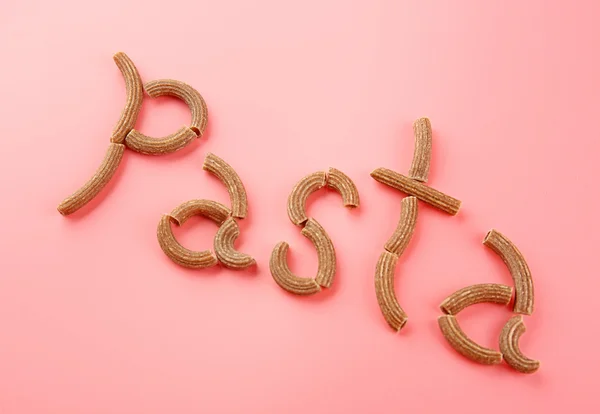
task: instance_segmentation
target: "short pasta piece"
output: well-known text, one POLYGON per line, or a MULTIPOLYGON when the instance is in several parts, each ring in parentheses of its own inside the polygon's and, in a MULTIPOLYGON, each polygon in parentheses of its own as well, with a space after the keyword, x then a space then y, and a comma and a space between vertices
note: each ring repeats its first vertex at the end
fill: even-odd
POLYGON ((443 335, 451 346, 459 353, 469 359, 476 362, 487 365, 498 364, 502 362, 502 353, 482 346, 477 344, 468 337, 461 329, 455 316, 451 315, 443 315, 438 318, 438 323, 443 335))
POLYGON ((171 217, 168 215, 163 215, 159 223, 157 230, 157 237, 161 248, 166 255, 175 263, 181 266, 194 269, 215 266, 218 262, 216 255, 209 250, 199 251, 193 251, 181 246, 172 233, 171 224, 171 217))
POLYGON ((142 105, 143 97, 143 86, 141 78, 134 64, 128 56, 124 52, 119 52, 112 57, 124 78, 126 89, 126 103, 119 120, 114 128, 111 138, 111 142, 122 144, 126 136, 134 127, 140 110, 142 105))
POLYGON ((371 173, 371 176, 377 181, 410 195, 414 196, 420 200, 425 202, 451 215, 456 215, 460 208, 461 202, 456 199, 417 181, 391 170, 384 168, 378 168, 371 173))
POLYGON ((333 282, 336 270, 336 256, 333 244, 323 227, 314 219, 310 217, 301 231, 301 234, 308 238, 316 248, 318 257, 318 269, 315 281, 322 287, 330 288, 333 282))
POLYGON ((505 361, 513 368, 518 371, 524 373, 533 373, 539 369, 540 363, 539 361, 530 359, 523 355, 519 347, 519 339, 526 330, 521 314, 510 319, 503 328, 500 337, 499 345, 505 361))
POLYGON ((414 122, 413 127, 415 139, 415 143, 414 154, 409 172, 409 177, 420 182, 427 182, 429 173, 432 147, 432 132, 430 120, 427 118, 421 118, 414 122))
POLYGON ((396 254, 385 251, 380 255, 376 268, 375 277, 375 287, 378 303, 382 313, 389 326, 396 331, 400 331, 404 326, 408 319, 407 315, 398 303, 394 288, 394 281, 395 271, 398 259, 396 254))
POLYGON ((508 268, 514 282, 515 288, 515 293, 514 312, 518 314, 532 315, 534 308, 534 293, 533 282, 530 270, 522 254, 512 242, 505 236, 492 228, 487 234, 483 242, 483 244, 491 249, 500 256, 508 268))
POLYGON ((480 303, 492 303, 504 305, 508 305, 512 297, 513 287, 500 284, 478 284, 463 288, 455 292, 443 301, 439 308, 446 314, 455 315, 464 309, 472 305, 480 303))
POLYGON ((225 206, 215 201, 202 199, 192 199, 181 204, 171 211, 170 216, 177 225, 182 225, 191 217, 197 215, 201 215, 206 217, 213 221, 218 225, 221 226, 230 215, 230 210, 225 206))
POLYGON ((337 191, 341 194, 344 206, 352 208, 358 207, 360 203, 358 191, 353 181, 344 173, 334 168, 329 168, 327 176, 327 186, 337 191))
POLYGON ((77 211, 97 196, 100 192, 113 176, 117 169, 122 159, 125 148, 123 144, 111 143, 101 164, 93 176, 79 189, 60 203, 57 209, 62 215, 69 215, 77 211))
POLYGON ((157 230, 157 235, 160 246, 166 255, 174 262, 182 266, 190 268, 202 268, 214 266, 218 263, 217 257, 211 250, 206 250, 198 252, 187 249, 179 244, 173 234, 171 226, 171 221, 180 226, 187 221, 191 216, 200 215, 208 218, 220 226, 226 221, 230 214, 230 210, 226 207, 219 203, 211 200, 196 199, 185 202, 173 209, 171 213, 162 217, 157 230))
POLYGON ((280 287, 289 292, 298 295, 311 295, 317 293, 321 290, 321 286, 312 278, 305 278, 297 276, 291 272, 287 263, 287 253, 289 249, 289 245, 285 242, 280 242, 275 247, 272 252, 269 264, 271 273, 274 280, 280 287))
POLYGON ((243 184, 239 176, 231 166, 222 159, 211 153, 206 156, 203 166, 203 169, 211 173, 224 183, 227 188, 231 202, 231 209, 233 217, 242 219, 246 217, 248 208, 247 195, 243 184))
POLYGON ((400 219, 394 232, 384 246, 385 250, 394 254, 401 256, 411 239, 415 228, 418 214, 418 203, 416 197, 412 196, 402 198, 400 219))
POLYGON ((131 149, 138 152, 149 155, 160 155, 174 152, 183 148, 204 132, 207 121, 207 108, 204 100, 200 94, 189 85, 179 81, 168 79, 162 79, 149 82, 144 85, 147 93, 153 98, 166 95, 175 97, 181 99, 187 103, 192 113, 192 121, 190 127, 185 126, 181 128, 176 132, 167 136, 160 138, 149 137, 134 129, 129 132, 125 139, 126 145, 131 149))
POLYGON ((294 187, 288 198, 288 205, 287 209, 290 220, 297 225, 301 225, 308 220, 305 208, 308 197, 314 192, 325 186, 327 181, 327 173, 320 171, 311 174, 301 179, 294 187))
POLYGON ((238 270, 247 268, 257 263, 254 258, 248 255, 237 251, 234 246, 235 240, 239 237, 240 231, 239 227, 234 218, 230 217, 219 227, 214 240, 214 247, 216 255, 220 263, 229 268, 238 270))

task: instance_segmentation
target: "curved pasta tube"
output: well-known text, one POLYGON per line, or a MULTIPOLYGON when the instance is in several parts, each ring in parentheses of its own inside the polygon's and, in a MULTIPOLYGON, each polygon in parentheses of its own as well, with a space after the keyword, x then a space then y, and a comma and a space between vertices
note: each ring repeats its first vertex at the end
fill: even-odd
POLYGON ((199 92, 191 86, 181 81, 170 79, 161 79, 148 82, 143 86, 150 97, 154 98, 162 96, 170 96, 178 98, 184 101, 190 109, 191 117, 190 129, 194 131, 196 135, 201 137, 206 129, 208 118, 208 109, 205 100, 199 92))
POLYGON ((210 200, 190 200, 178 206, 169 214, 162 217, 157 228, 157 237, 160 245, 165 254, 174 262, 182 266, 190 268, 202 268, 214 266, 218 263, 217 256, 209 250, 199 251, 193 251, 181 246, 174 236, 172 230, 170 222, 172 221, 178 225, 182 225, 186 221, 193 215, 201 215, 208 218, 213 221, 219 226, 223 224, 228 217, 230 212, 228 208, 217 202, 210 200))
POLYGON ((256 263, 255 259, 248 255, 237 251, 234 246, 234 242, 239 236, 240 232, 239 227, 234 218, 230 217, 219 227, 214 240, 214 249, 219 262, 225 266, 232 269, 244 269, 250 267, 256 263))
POLYGON ((482 346, 477 344, 468 337, 461 329, 455 316, 451 315, 443 315, 438 318, 438 323, 442 333, 450 345, 459 353, 467 358, 479 363, 489 365, 502 363, 502 353, 482 346))
POLYGON ((316 248, 318 257, 318 268, 315 280, 320 286, 328 288, 331 287, 336 270, 336 256, 333 244, 323 227, 314 219, 310 217, 301 231, 301 234, 308 238, 316 248))
POLYGON ((218 262, 216 255, 209 250, 199 251, 193 251, 181 246, 172 233, 171 224, 171 217, 168 215, 163 215, 159 223, 157 230, 157 236, 160 246, 165 254, 174 262, 181 266, 189 268, 204 268, 216 265, 218 262))
POLYGON ((312 278, 305 278, 294 275, 289 268, 287 261, 287 253, 289 249, 289 245, 285 242, 280 242, 275 247, 272 252, 269 263, 270 271, 274 280, 280 287, 289 292, 298 295, 311 295, 319 292, 321 289, 320 285, 312 278))
POLYGON ((460 209, 461 201, 456 199, 417 181, 391 170, 384 168, 377 168, 370 174, 375 180, 405 193, 416 197, 420 200, 425 202, 451 215, 456 215, 460 209))
POLYGON ((484 239, 483 244, 491 249, 500 256, 508 268, 514 281, 515 289, 515 293, 514 312, 519 314, 532 315, 534 308, 534 295, 533 282, 530 270, 522 254, 512 242, 505 236, 493 229, 489 231, 484 239))
POLYGON ((308 220, 305 209, 306 202, 309 196, 313 193, 326 185, 327 175, 324 171, 320 171, 308 175, 301 179, 294 187, 288 198, 288 204, 287 209, 290 220, 297 225, 301 225, 308 220))
POLYGON ((415 140, 414 153, 411 166, 409 172, 409 177, 420 182, 427 182, 429 173, 432 147, 432 132, 430 120, 427 118, 421 118, 413 123, 413 128, 415 140))
POLYGON ((540 365, 539 361, 530 359, 523 355, 519 347, 519 339, 526 330, 521 314, 511 318, 502 329, 500 337, 499 345, 505 361, 513 368, 518 371, 524 373, 532 373, 538 370, 540 365))
POLYGON ((201 215, 206 217, 213 221, 218 225, 221 226, 230 215, 230 210, 225 206, 215 201, 202 199, 194 199, 181 204, 171 211, 170 216, 173 221, 178 225, 182 225, 191 217, 195 215, 201 215))
POLYGON ((418 203, 416 197, 412 196, 402 198, 401 205, 401 212, 398 224, 394 232, 384 246, 385 250, 394 254, 401 256, 411 239, 415 228, 418 214, 418 203))
POLYGON ((396 331, 400 331, 404 326, 408 319, 407 315, 398 303, 394 288, 394 280, 395 270, 398 259, 396 254, 385 251, 380 255, 376 268, 375 279, 375 287, 378 303, 382 313, 389 326, 396 331))
POLYGON ((111 142, 116 143, 123 143, 127 134, 134 128, 140 110, 142 105, 143 97, 143 86, 141 78, 134 64, 128 56, 124 52, 119 52, 112 57, 124 78, 126 89, 126 103, 119 120, 113 130, 111 138, 111 142))
POLYGON ((174 152, 183 148, 196 138, 202 135, 205 129, 207 121, 207 109, 205 101, 199 93, 189 85, 179 81, 168 79, 162 79, 149 82, 144 85, 146 92, 153 98, 166 95, 175 97, 185 101, 189 107, 192 114, 192 121, 190 127, 184 126, 174 133, 161 138, 154 138, 145 135, 133 128, 126 137, 125 142, 128 147, 133 150, 144 154, 153 155, 160 155, 174 152))
POLYGON ((122 159, 125 148, 123 144, 111 143, 101 164, 93 176, 78 190, 61 202, 57 209, 62 215, 69 215, 80 209, 95 197, 104 187, 110 180, 116 171, 122 159))
POLYGON ((327 186, 337 191, 341 194, 344 206, 352 208, 358 207, 360 203, 358 191, 353 181, 344 173, 334 168, 329 168, 329 170, 326 179, 327 186))
POLYGON ((204 161, 203 169, 211 173, 224 183, 227 188, 231 202, 231 209, 233 217, 242 219, 246 217, 248 208, 247 195, 243 184, 240 178, 233 168, 223 160, 212 153, 208 153, 204 161))
POLYGON ((440 308, 445 314, 455 315, 464 309, 472 305, 480 303, 494 303, 504 305, 508 305, 512 297, 513 287, 500 284, 476 284, 458 290, 448 297, 441 303, 440 308))

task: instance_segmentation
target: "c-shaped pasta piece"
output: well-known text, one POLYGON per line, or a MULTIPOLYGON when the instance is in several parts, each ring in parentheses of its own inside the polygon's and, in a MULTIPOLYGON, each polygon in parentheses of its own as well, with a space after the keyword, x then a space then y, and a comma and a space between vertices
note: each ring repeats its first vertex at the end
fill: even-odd
POLYGON ((438 323, 443 335, 451 346, 462 355, 476 362, 489 365, 502 363, 502 353, 479 345, 472 341, 461 329, 455 316, 451 315, 443 315, 438 318, 438 323))
POLYGON ((194 214, 200 214, 214 221, 217 225, 221 225, 229 214, 229 210, 225 207, 213 201, 207 200, 191 200, 193 201, 184 203, 176 208, 169 214, 162 217, 157 228, 157 237, 160 245, 164 253, 174 262, 184 267, 193 268, 204 268, 216 265, 218 262, 216 255, 210 250, 206 250, 198 252, 187 249, 179 244, 172 233, 171 224, 171 220, 177 224, 183 223, 194 214), (223 217, 221 213, 225 211, 228 213, 223 217))
POLYGON ((377 168, 370 174, 375 180, 405 193, 416 197, 420 200, 425 202, 451 215, 456 215, 460 208, 461 201, 456 199, 417 181, 391 170, 384 168, 377 168))
POLYGON ((320 171, 308 175, 301 179, 294 187, 288 198, 288 204, 287 209, 290 220, 296 225, 301 225, 308 220, 305 210, 306 201, 311 194, 326 185, 327 177, 326 172, 320 171))
POLYGON ((123 76, 125 81, 126 91, 126 103, 119 120, 114 128, 111 138, 111 142, 122 144, 126 136, 134 127, 140 110, 142 105, 143 97, 143 87, 141 78, 134 64, 128 56, 122 52, 118 52, 112 57, 123 76))
POLYGON ((206 126, 208 114, 206 103, 198 91, 183 82, 170 79, 162 79, 146 83, 144 87, 149 96, 154 98, 167 95, 178 98, 186 102, 192 114, 192 120, 190 127, 184 126, 174 133, 165 137, 159 138, 153 138, 145 135, 134 129, 125 137, 125 142, 128 147, 133 150, 144 154, 155 155, 159 155, 174 152, 181 149, 187 145, 195 138, 202 136, 206 126))
POLYGON ((320 291, 321 289, 320 285, 312 278, 305 278, 294 275, 289 268, 287 261, 287 253, 289 249, 288 243, 284 242, 280 242, 275 247, 272 252, 269 264, 271 273, 275 281, 280 287, 289 292, 298 295, 311 295, 320 291))
POLYGON ((248 268, 256 263, 255 259, 248 255, 237 251, 234 246, 235 240, 239 237, 240 231, 239 227, 234 218, 230 217, 219 227, 214 240, 214 247, 216 255, 220 263, 229 268, 238 270, 248 268))
POLYGON ((480 303, 492 303, 504 305, 508 305, 512 297, 512 287, 500 284, 476 284, 458 290, 448 297, 441 303, 440 308, 445 314, 455 315, 464 309, 472 305, 480 303))
POLYGON ((125 149, 124 145, 116 143, 111 143, 101 164, 93 176, 79 189, 60 203, 57 209, 62 215, 68 215, 73 213, 85 205, 95 197, 110 180, 116 171, 121 161, 125 149))
POLYGON ((410 170, 409 171, 409 177, 420 182, 427 182, 430 166, 432 143, 432 132, 430 120, 427 118, 421 118, 413 123, 413 128, 415 139, 414 153, 410 170))
POLYGON ((352 208, 358 207, 360 203, 358 191, 353 181, 345 174, 339 170, 332 167, 330 167, 326 179, 327 186, 337 191, 341 194, 344 206, 352 208))
POLYGON ((521 314, 510 319, 503 328, 500 337, 499 345, 505 361, 513 368, 518 371, 524 373, 533 373, 539 369, 540 363, 539 361, 530 359, 523 355, 519 347, 519 339, 526 330, 521 314))
POLYGON ((276 245, 272 253, 270 261, 270 267, 271 273, 276 283, 289 292, 301 295, 307 295, 317 293, 323 287, 329 288, 332 284, 336 268, 336 259, 334 247, 330 239, 321 225, 315 220, 311 218, 307 222, 301 233, 311 241, 317 250, 318 262, 317 276, 313 279, 298 277, 291 272, 287 264, 287 252, 290 246, 285 242, 281 242, 276 245))
POLYGON ((240 178, 233 168, 223 160, 212 153, 208 153, 203 164, 203 169, 211 173, 224 183, 227 188, 231 202, 231 209, 233 217, 242 219, 246 217, 248 207, 246 191, 240 178))
POLYGON ((395 231, 384 246, 385 250, 401 256, 411 239, 414 231, 418 214, 418 203, 416 197, 412 196, 402 198, 401 205, 401 212, 399 221, 395 231))
POLYGON ((530 270, 522 254, 512 242, 505 236, 492 228, 487 234, 483 242, 483 244, 491 249, 500 256, 508 268, 514 282, 515 288, 515 292, 514 312, 518 314, 532 315, 534 308, 534 295, 533 282, 530 270))
POLYGON ((385 250, 380 256, 376 267, 375 280, 375 286, 378 303, 382 313, 389 326, 396 331, 400 331, 407 322, 407 315, 398 303, 395 293, 394 286, 394 278, 396 265, 399 257, 395 254, 385 250))

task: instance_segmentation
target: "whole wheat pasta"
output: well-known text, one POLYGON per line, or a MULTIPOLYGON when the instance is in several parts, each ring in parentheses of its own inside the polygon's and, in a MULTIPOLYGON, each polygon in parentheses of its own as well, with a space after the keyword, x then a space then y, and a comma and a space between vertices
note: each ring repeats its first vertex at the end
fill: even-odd
POLYGON ((398 259, 396 254, 385 251, 380 256, 376 267, 375 280, 375 287, 378 304, 385 319, 390 327, 396 331, 400 331, 407 322, 407 315, 398 303, 394 288, 394 280, 395 270, 398 259))
POLYGON ((336 270, 336 256, 333 244, 323 227, 314 219, 310 217, 307 221, 304 227, 301 231, 301 234, 308 238, 316 248, 318 257, 318 271, 315 280, 320 286, 328 288, 331 287, 336 270))
POLYGON ((513 287, 500 284, 476 284, 458 290, 448 297, 441 303, 440 308, 445 314, 455 315, 467 307, 480 303, 494 303, 504 305, 508 305, 512 297, 513 287))
POLYGON ((237 251, 234 246, 235 240, 239 237, 240 231, 239 227, 234 218, 230 217, 219 227, 214 240, 214 249, 219 262, 225 266, 232 269, 244 269, 250 267, 256 263, 255 259, 248 255, 237 251))
POLYGON ((199 92, 191 86, 181 81, 170 79, 161 79, 148 82, 143 86, 150 97, 154 98, 162 96, 170 96, 178 98, 184 101, 190 109, 191 115, 191 122, 189 128, 195 132, 197 136, 202 136, 206 128, 208 119, 208 109, 205 100, 199 92))
POLYGON ((508 268, 514 282, 516 294, 515 292, 514 313, 531 315, 534 309, 534 295, 533 282, 530 270, 522 254, 512 242, 505 236, 493 229, 489 231, 484 239, 483 244, 491 249, 500 256, 508 268))
POLYGON ((305 278, 296 276, 291 272, 287 263, 287 253, 289 249, 289 245, 285 242, 280 242, 275 247, 272 252, 269 264, 271 273, 274 280, 280 287, 289 292, 298 295, 311 295, 319 292, 321 289, 320 285, 312 278, 305 278))
POLYGON ((414 122, 413 127, 415 139, 415 143, 414 154, 409 172, 409 177, 417 181, 426 182, 429 174, 432 145, 432 132, 430 120, 427 118, 421 118, 414 122))
POLYGON ((212 153, 208 153, 204 161, 203 169, 211 173, 224 183, 228 190, 231 202, 231 209, 233 217, 242 219, 246 217, 248 207, 246 191, 240 178, 233 168, 223 160, 212 153))
POLYGON ((305 209, 306 202, 309 196, 314 192, 326 185, 327 175, 324 171, 320 171, 308 175, 300 180, 295 186, 289 196, 287 209, 290 220, 296 225, 300 225, 308 220, 305 209))
POLYGON ((384 247, 386 251, 394 253, 400 257, 411 240, 414 230, 418 214, 418 203, 416 197, 412 196, 402 198, 401 205, 401 212, 398 224, 394 232, 385 244, 384 247))
POLYGON ((183 148, 204 132, 207 121, 207 109, 205 101, 199 93, 192 87, 182 82, 169 79, 162 79, 149 82, 144 85, 147 93, 153 98, 166 95, 176 97, 186 102, 190 109, 192 114, 192 121, 190 127, 185 126, 181 128, 176 132, 167 136, 160 138, 149 137, 134 129, 129 132, 125 139, 126 145, 133 150, 144 154, 153 155, 159 155, 174 152, 183 148))
POLYGON ((532 373, 538 370, 540 365, 539 361, 530 359, 523 355, 519 347, 519 339, 526 330, 521 314, 511 318, 502 329, 500 337, 499 345, 505 361, 513 368, 518 371, 524 373, 532 373))
POLYGON ((456 215, 460 208, 461 202, 456 199, 417 181, 391 170, 384 168, 379 168, 371 172, 371 176, 377 181, 392 187, 409 195, 415 196, 420 200, 425 202, 451 215, 456 215))
POLYGON ((191 217, 195 215, 201 215, 208 218, 213 221, 218 225, 221 226, 229 216, 231 212, 227 207, 215 201, 200 199, 195 199, 193 200, 187 201, 181 204, 171 211, 170 216, 177 225, 182 225, 191 217))
POLYGON ((160 246, 165 254, 175 263, 188 268, 204 268, 213 266, 218 263, 216 255, 209 250, 199 251, 193 251, 181 246, 172 233, 171 224, 171 217, 168 215, 163 215, 159 223, 157 230, 157 236, 160 246))
POLYGON ((142 105, 143 97, 143 87, 141 78, 134 64, 128 56, 124 52, 119 52, 112 57, 124 78, 126 89, 126 103, 119 120, 114 128, 111 138, 111 142, 116 143, 123 143, 127 134, 134 128, 140 110, 142 105))
POLYGON ((443 335, 451 346, 462 355, 476 362, 489 365, 502 363, 502 353, 479 345, 472 341, 461 329, 455 316, 451 315, 443 315, 438 318, 438 323, 443 335))
POLYGON ((360 203, 358 190, 352 180, 344 173, 334 168, 329 168, 329 170, 326 179, 327 186, 337 191, 341 194, 344 206, 352 208, 358 207, 360 203))
POLYGON ((116 171, 120 163, 125 149, 124 145, 116 143, 111 143, 101 164, 93 176, 80 188, 71 195, 61 202, 57 209, 62 215, 68 215, 73 213, 85 205, 95 197, 110 180, 116 171))

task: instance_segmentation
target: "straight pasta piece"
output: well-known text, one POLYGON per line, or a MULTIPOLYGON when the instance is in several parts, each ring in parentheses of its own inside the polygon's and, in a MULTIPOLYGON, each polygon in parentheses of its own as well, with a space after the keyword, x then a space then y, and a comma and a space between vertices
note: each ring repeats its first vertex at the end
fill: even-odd
POLYGON ((420 182, 427 182, 429 173, 432 147, 432 130, 430 120, 427 118, 421 118, 414 122, 413 126, 415 141, 414 153, 411 166, 409 172, 409 177, 420 182))
POLYGON ((384 168, 377 168, 370 174, 375 180, 419 199, 451 215, 456 215, 461 207, 461 202, 456 199, 417 181, 391 170, 384 168))

